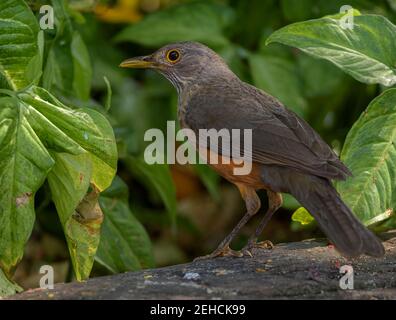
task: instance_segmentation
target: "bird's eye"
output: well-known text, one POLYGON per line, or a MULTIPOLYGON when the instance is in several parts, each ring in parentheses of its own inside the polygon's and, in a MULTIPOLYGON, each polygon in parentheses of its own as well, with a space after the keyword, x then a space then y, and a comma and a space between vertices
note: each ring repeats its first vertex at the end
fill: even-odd
POLYGON ((166 57, 168 61, 172 63, 176 63, 180 58, 180 56, 181 56, 179 51, 175 49, 173 49, 168 51, 166 57))

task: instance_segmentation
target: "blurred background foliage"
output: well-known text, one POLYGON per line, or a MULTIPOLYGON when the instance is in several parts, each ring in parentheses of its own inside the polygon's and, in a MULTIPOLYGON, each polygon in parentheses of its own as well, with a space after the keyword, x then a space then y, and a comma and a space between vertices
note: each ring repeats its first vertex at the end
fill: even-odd
MULTIPOLYGON (((159 75, 151 71, 134 71, 118 68, 119 63, 126 58, 150 53, 170 41, 193 40, 207 44, 223 56, 233 70, 241 79, 267 91, 307 120, 337 152, 341 150, 346 134, 370 101, 384 89, 380 86, 359 83, 326 61, 315 59, 295 49, 276 44, 265 46, 265 41, 272 32, 290 23, 338 13, 345 1, 337 0, 226 0, 220 1, 144 0, 121 0, 115 1, 75 0, 65 1, 33 0, 27 2, 39 18, 40 5, 52 4, 55 10, 56 30, 45 30, 46 45, 51 47, 45 61, 42 85, 70 105, 93 107, 108 117, 115 131, 119 154, 118 174, 111 188, 104 193, 99 202, 106 217, 102 231, 102 238, 92 276, 186 262, 213 249, 244 213, 244 205, 236 188, 221 178, 206 166, 148 165, 141 159, 145 147, 144 132, 152 127, 166 130, 166 120, 176 120, 177 95, 172 86, 159 75)), ((56 281, 71 281, 73 276, 62 229, 54 213, 55 209, 48 196, 48 185, 43 185, 36 197, 37 221, 24 257, 13 278, 25 288, 38 286, 39 266, 50 263, 55 269, 56 281)), ((262 237, 275 243, 299 240, 321 234, 313 225, 303 226, 291 220, 291 214, 300 205, 292 198, 286 195, 284 205, 270 222, 262 237)), ((396 2, 392 0, 349 0, 348 4, 364 13, 384 14, 391 22, 396 23, 396 2)), ((234 243, 235 248, 241 247, 266 209, 266 195, 261 193, 263 206, 258 214, 245 228, 234 243)))

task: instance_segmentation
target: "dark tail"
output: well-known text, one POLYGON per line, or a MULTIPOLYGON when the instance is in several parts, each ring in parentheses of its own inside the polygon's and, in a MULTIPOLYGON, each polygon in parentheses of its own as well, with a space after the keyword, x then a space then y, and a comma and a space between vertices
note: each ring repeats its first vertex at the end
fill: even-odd
POLYGON ((268 167, 266 171, 263 171, 263 177, 270 185, 275 187, 276 191, 289 192, 312 214, 321 229, 335 246, 340 253, 348 257, 354 257, 364 254, 371 256, 378 257, 383 256, 385 252, 384 248, 380 240, 360 222, 341 199, 338 193, 329 180, 315 176, 304 174, 284 168, 278 168, 274 171, 272 167, 268 167))
POLYGON ((381 241, 357 219, 351 211, 341 199, 338 193, 328 180, 315 177, 310 177, 312 181, 309 190, 306 194, 302 189, 290 191, 299 201, 313 216, 321 229, 336 247, 339 252, 348 257, 355 257, 364 254, 371 256, 378 257, 383 256, 385 252, 381 241))

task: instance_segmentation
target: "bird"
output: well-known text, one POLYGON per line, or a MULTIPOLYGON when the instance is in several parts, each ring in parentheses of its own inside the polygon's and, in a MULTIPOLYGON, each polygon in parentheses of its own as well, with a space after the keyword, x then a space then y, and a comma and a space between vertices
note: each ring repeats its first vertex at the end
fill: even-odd
POLYGON ((353 258, 362 255, 381 257, 385 252, 382 242, 368 229, 361 223, 344 202, 332 184, 332 180, 345 180, 352 175, 350 171, 331 148, 307 122, 285 106, 274 97, 262 90, 241 80, 228 66, 221 56, 208 47, 198 42, 186 41, 168 44, 149 55, 125 59, 119 67, 153 69, 170 81, 178 93, 178 107, 177 116, 182 128, 188 128, 198 135, 200 129, 233 130, 231 129, 252 130, 252 139, 251 148, 245 151, 251 155, 251 171, 244 175, 236 175, 233 170, 237 165, 237 161, 221 149, 208 146, 196 145, 198 152, 207 147, 207 154, 215 155, 221 160, 216 164, 208 163, 222 176, 238 188, 246 206, 246 212, 238 223, 213 252, 201 258, 213 258, 221 256, 230 256, 239 257, 252 254, 254 248, 273 248, 270 241, 257 241, 273 215, 282 206, 282 193, 288 193, 295 197, 312 215, 320 228, 342 256, 353 258), (260 190, 265 190, 268 197, 268 208, 243 250, 237 251, 230 248, 231 242, 241 229, 259 210, 261 206, 260 199, 256 193, 260 190))

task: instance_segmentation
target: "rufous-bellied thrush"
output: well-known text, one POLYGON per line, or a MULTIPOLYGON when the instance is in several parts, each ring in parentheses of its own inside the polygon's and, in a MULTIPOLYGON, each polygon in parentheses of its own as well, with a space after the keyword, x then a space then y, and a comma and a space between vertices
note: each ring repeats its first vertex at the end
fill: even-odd
POLYGON ((218 164, 211 164, 217 172, 238 187, 246 204, 247 212, 232 231, 209 257, 229 255, 240 256, 244 253, 250 254, 253 247, 266 245, 270 242, 257 243, 257 240, 269 220, 282 203, 281 192, 290 193, 312 214, 321 229, 334 244, 340 253, 348 257, 354 257, 364 254, 381 257, 384 253, 384 248, 379 239, 360 222, 342 200, 330 180, 344 180, 352 174, 332 150, 308 124, 293 112, 284 107, 278 100, 259 89, 240 80, 229 68, 220 56, 204 45, 194 42, 182 42, 167 45, 150 55, 128 59, 121 63, 120 67, 141 68, 151 68, 162 74, 174 85, 178 93, 178 117, 182 127, 191 129, 199 136, 199 129, 229 129, 252 129, 252 139, 251 150, 246 151, 251 155, 252 169, 248 175, 234 175, 235 164, 230 153, 224 155, 220 148, 213 149, 209 146, 209 153, 215 153, 221 158, 218 164), (244 249, 240 252, 236 252, 229 247, 233 238, 246 223, 260 208, 260 200, 255 192, 260 189, 266 189, 270 207, 244 249))

